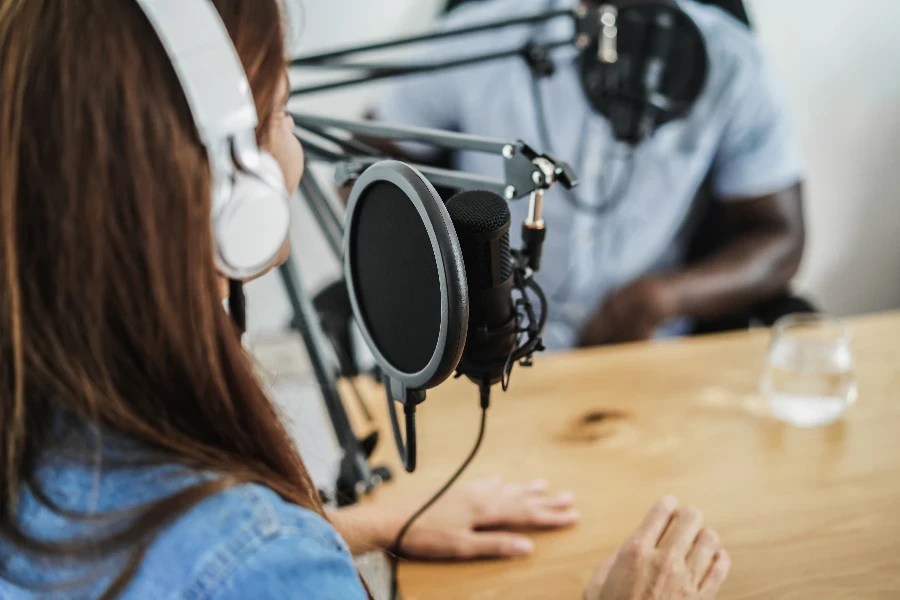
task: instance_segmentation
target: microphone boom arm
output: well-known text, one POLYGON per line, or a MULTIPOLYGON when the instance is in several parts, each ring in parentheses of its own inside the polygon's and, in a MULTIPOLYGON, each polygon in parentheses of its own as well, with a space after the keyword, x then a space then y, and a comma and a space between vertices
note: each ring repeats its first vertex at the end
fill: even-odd
POLYGON ((428 33, 326 52, 297 58, 290 61, 290 67, 315 67, 330 66, 334 64, 335 59, 343 59, 349 56, 443 39, 465 36, 472 34, 499 30, 510 27, 542 23, 562 17, 580 18, 580 10, 576 8, 555 10, 522 17, 490 22, 477 25, 428 33))
MULTIPOLYGON (((313 94, 392 78, 451 69, 481 63, 522 56, 537 74, 544 75, 552 72, 552 64, 547 57, 552 50, 566 46, 573 46, 581 50, 588 48, 594 39, 607 42, 602 48, 608 51, 600 56, 610 62, 616 62, 609 52, 609 34, 617 28, 609 26, 602 7, 590 7, 585 4, 580 4, 572 8, 553 10, 536 14, 389 40, 310 55, 293 59, 289 64, 291 68, 342 71, 354 70, 362 73, 359 77, 293 88, 290 93, 291 97, 313 94), (376 51, 407 46, 444 39, 459 38, 473 34, 495 31, 511 27, 546 23, 562 17, 572 19, 575 25, 575 35, 571 38, 537 44, 530 43, 521 48, 506 50, 430 63, 344 62, 348 58, 376 51)), ((612 38, 613 50, 616 41, 612 38)))
POLYGON ((513 57, 522 56, 530 61, 546 55, 552 50, 561 47, 575 45, 578 37, 535 45, 528 45, 523 48, 509 50, 434 63, 416 64, 376 64, 378 63, 317 65, 321 68, 367 71, 368 72, 358 77, 291 89, 290 98, 324 92, 387 79, 446 70, 513 57))
MULTIPOLYGON (((502 196, 507 188, 506 184, 498 179, 472 174, 411 163, 406 163, 420 172, 435 186, 453 188, 461 191, 474 190, 487 190, 502 196)), ((345 161, 337 164, 335 178, 336 182, 341 186, 347 185, 358 179, 362 172, 383 159, 369 158, 359 158, 345 161)))
MULTIPOLYGON (((434 183, 463 190, 476 189, 486 189, 499 194, 509 200, 527 197, 540 190, 547 190, 556 182, 571 190, 578 185, 577 175, 570 165, 547 154, 540 154, 522 141, 511 141, 445 131, 414 127, 405 127, 371 122, 342 119, 292 112, 292 117, 296 126, 316 134, 328 128, 380 142, 414 142, 451 150, 479 152, 502 156, 505 160, 505 179, 501 180, 413 164, 434 183)), ((381 156, 353 156, 348 154, 346 160, 334 160, 335 156, 326 157, 338 166, 338 183, 345 185, 355 180, 362 171, 385 157, 381 156)))

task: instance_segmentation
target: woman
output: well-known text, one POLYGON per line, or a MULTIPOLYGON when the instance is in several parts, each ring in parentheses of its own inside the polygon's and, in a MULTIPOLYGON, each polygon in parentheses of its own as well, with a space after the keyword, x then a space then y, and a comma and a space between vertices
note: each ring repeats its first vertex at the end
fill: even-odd
MULTIPOLYGON (((346 542, 356 549, 385 545, 398 525, 389 511, 364 509, 332 515, 347 542, 330 526, 304 467, 255 375, 226 312, 221 310, 222 282, 215 270, 210 226, 209 168, 182 91, 164 51, 141 11, 129 0, 0 0, 0 347, 0 598, 365 598, 367 594, 352 563, 346 542)), ((673 597, 701 598, 716 592, 729 564, 713 533, 701 529, 699 515, 667 500, 657 506, 629 543, 599 570, 587 596, 603 600, 630 600, 653 588, 673 597)), ((568 524, 574 518, 568 497, 548 497, 540 486, 504 486, 491 480, 466 487, 423 521, 405 553, 431 555, 503 555, 528 550, 521 537, 474 533, 479 527, 568 524), (499 490, 503 509, 485 513, 499 490)), ((289 190, 302 176, 302 157, 283 107, 287 88, 278 0, 215 0, 250 78, 260 119, 259 142, 280 161, 289 190)))

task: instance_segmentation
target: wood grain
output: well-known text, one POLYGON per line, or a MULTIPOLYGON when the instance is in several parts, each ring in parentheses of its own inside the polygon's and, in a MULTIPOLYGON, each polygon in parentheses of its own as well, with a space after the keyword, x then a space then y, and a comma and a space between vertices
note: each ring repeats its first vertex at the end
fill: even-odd
MULTIPOLYGON (((485 443, 468 476, 499 474, 509 479, 547 478, 554 488, 574 490, 584 522, 569 531, 536 534, 537 551, 531 559, 460 564, 404 564, 400 574, 406 600, 579 598, 593 568, 627 536, 656 499, 668 492, 699 506, 722 537, 734 560, 733 574, 720 597, 727 599, 900 599, 900 312, 852 321, 860 394, 845 420, 830 428, 808 431, 793 429, 771 419, 757 389, 769 336, 767 330, 540 357, 532 369, 516 369, 509 393, 495 393, 485 443)), ((464 380, 450 382, 433 391, 419 411, 419 469, 413 476, 403 473, 377 493, 380 501, 430 493, 458 466, 470 448, 477 429, 479 414, 476 386, 464 380)), ((390 431, 384 428, 379 456, 399 471, 390 431)), ((383 410, 379 391, 369 387, 367 395, 383 410)))

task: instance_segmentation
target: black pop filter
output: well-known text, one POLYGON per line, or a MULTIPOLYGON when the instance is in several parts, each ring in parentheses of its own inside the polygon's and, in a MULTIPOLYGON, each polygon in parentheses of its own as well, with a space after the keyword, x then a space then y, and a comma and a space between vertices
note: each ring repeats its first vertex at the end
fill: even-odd
POLYGON ((702 92, 707 78, 709 63, 705 41, 697 25, 673 0, 611 0, 601 4, 597 18, 582 21, 582 32, 592 43, 579 55, 581 78, 587 98, 596 110, 608 118, 613 126, 615 138, 635 145, 665 123, 685 117, 702 92))
POLYGON ((459 363, 465 346, 469 315, 469 306, 465 266, 454 226, 441 198, 432 185, 416 169, 397 161, 382 161, 367 169, 355 183, 348 202, 344 243, 344 269, 351 306, 365 341, 386 379, 395 432, 407 471, 414 469, 414 409, 424 398, 424 391, 438 385, 451 376, 459 363), (407 438, 413 446, 405 448, 399 436, 394 399, 404 404, 407 417, 407 438))

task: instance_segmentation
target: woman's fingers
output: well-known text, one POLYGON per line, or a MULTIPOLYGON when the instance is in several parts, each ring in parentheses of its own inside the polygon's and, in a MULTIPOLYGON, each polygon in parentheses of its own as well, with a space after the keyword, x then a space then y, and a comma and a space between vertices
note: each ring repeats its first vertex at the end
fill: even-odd
POLYGON ((500 487, 503 483, 501 476, 493 476, 473 481, 470 485, 483 489, 488 490, 493 490, 500 487))
POLYGON ((721 547, 719 536, 715 531, 704 528, 699 534, 694 544, 687 557, 686 563, 696 585, 699 588, 704 579, 710 571, 714 560, 721 547))
POLYGON ((574 504, 575 498, 574 494, 570 491, 559 492, 554 494, 548 493, 549 483, 544 480, 536 480, 528 483, 507 484, 503 487, 502 496, 511 502, 526 502, 532 500, 538 501, 542 507, 564 509, 570 508, 574 504))
POLYGON ((497 478, 477 480, 467 485, 465 494, 473 504, 475 518, 474 527, 484 529, 488 528, 543 529, 569 526, 580 520, 580 513, 572 508, 575 500, 573 492, 548 493, 548 481, 541 479, 518 483, 503 483, 497 478))
POLYGON ((649 548, 653 548, 657 545, 669 526, 676 513, 678 506, 678 500, 673 496, 666 496, 656 503, 646 516, 641 524, 632 537, 636 543, 649 548))
POLYGON ((575 499, 574 493, 567 491, 552 495, 546 495, 538 498, 538 501, 546 508, 561 510, 570 508, 574 505, 575 499))
POLYGON ((460 537, 454 548, 456 554, 454 558, 465 560, 485 558, 506 558, 530 555, 534 549, 534 545, 530 538, 517 534, 502 532, 472 532, 460 537))
MULTIPOLYGON (((587 589, 600 591, 604 586, 611 573, 612 570, 616 564, 618 554, 616 553, 609 557, 598 566, 592 577, 587 589)), ((585 599, 590 598, 586 592, 585 599)))
POLYGON ((572 509, 561 510, 553 509, 544 509, 534 513, 529 522, 522 526, 537 529, 549 529, 567 527, 574 525, 580 520, 581 514, 578 510, 572 509))
POLYGON ((674 556, 683 559, 687 556, 699 534, 703 523, 702 513, 694 507, 686 507, 678 510, 660 544, 660 548, 670 553, 674 556))
POLYGON ((715 598, 717 593, 728 576, 731 566, 731 559, 727 552, 722 548, 715 556, 714 560, 709 572, 700 585, 700 590, 704 598, 715 598))
POLYGON ((533 528, 544 529, 570 526, 580 520, 580 512, 572 508, 574 501, 573 494, 566 492, 555 495, 534 495, 520 488, 515 494, 504 494, 490 500, 490 509, 485 511, 477 526, 484 528, 506 527, 511 528, 533 528))
POLYGON ((502 493, 510 496, 533 495, 545 495, 549 487, 549 483, 545 480, 541 479, 537 479, 529 482, 507 483, 502 486, 502 493))

